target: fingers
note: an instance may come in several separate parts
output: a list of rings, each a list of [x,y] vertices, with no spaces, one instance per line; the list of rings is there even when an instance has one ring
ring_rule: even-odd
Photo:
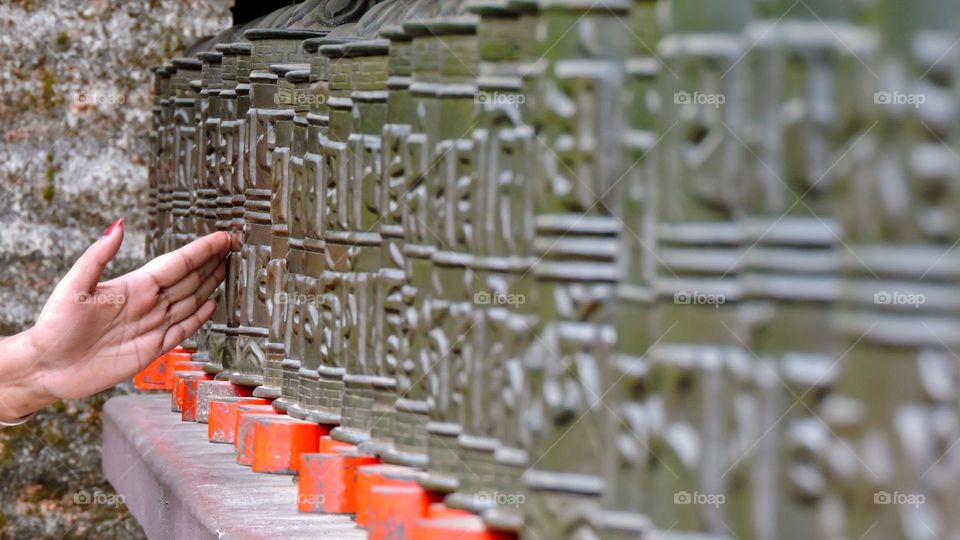
[[[225,232],[217,232],[196,240],[185,246],[175,251],[161,256],[151,261],[141,269],[148,273],[160,288],[170,287],[182,280],[191,273],[200,269],[211,260],[223,259],[231,247],[231,236]]]
[[[92,292],[99,282],[103,272],[108,263],[115,257],[122,243],[124,234],[123,227],[123,217],[109,227],[102,237],[92,244],[76,262],[61,282],[61,287],[66,287],[69,292]]]
[[[212,274],[190,295],[174,303],[168,308],[166,320],[170,323],[177,323],[186,318],[193,313],[208,300],[210,296],[225,277],[226,273],[226,263],[221,261]]]
[[[205,322],[209,320],[213,313],[215,308],[215,304],[212,300],[208,300],[201,305],[191,316],[168,328],[163,337],[162,344],[162,351],[165,353],[181,343],[196,332]]]
[[[198,270],[189,274],[183,279],[161,292],[162,297],[172,304],[187,297],[195,293],[211,275],[213,275],[219,266],[225,265],[225,259],[210,259]]]

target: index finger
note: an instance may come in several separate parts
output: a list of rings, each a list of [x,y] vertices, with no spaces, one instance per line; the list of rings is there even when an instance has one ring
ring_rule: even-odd
[[[170,287],[212,259],[224,258],[231,248],[231,238],[228,233],[221,231],[200,238],[177,250],[163,255],[154,259],[145,265],[142,269],[150,274],[159,287],[163,288]]]

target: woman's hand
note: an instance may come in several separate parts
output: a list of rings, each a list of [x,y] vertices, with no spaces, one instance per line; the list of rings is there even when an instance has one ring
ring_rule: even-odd
[[[225,259],[232,245],[229,234],[221,232],[205,236],[178,250],[158,257],[136,271],[106,282],[100,282],[101,273],[118,251],[123,239],[122,218],[84,253],[53,291],[33,328],[0,342],[0,420],[14,420],[58,400],[86,397],[128,379],[156,358],[179,344],[198,330],[212,315],[215,305],[209,298],[225,277]]]

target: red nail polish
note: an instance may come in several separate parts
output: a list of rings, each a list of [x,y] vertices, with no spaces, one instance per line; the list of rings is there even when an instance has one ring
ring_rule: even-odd
[[[105,231],[103,235],[105,237],[109,236],[114,230],[118,228],[122,228],[124,218],[122,217],[116,221],[108,227]]]

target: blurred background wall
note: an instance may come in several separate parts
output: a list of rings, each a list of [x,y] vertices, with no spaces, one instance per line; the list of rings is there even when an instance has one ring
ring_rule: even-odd
[[[124,246],[107,277],[127,272],[143,263],[143,234],[146,224],[145,202],[152,81],[148,68],[176,56],[196,39],[229,26],[231,0],[0,0],[0,325],[0,336],[17,332],[30,325],[57,280],[114,219],[126,217]],[[62,405],[45,410],[23,427],[0,429],[0,538],[139,538],[144,535],[100,473],[100,409],[108,394]]]

